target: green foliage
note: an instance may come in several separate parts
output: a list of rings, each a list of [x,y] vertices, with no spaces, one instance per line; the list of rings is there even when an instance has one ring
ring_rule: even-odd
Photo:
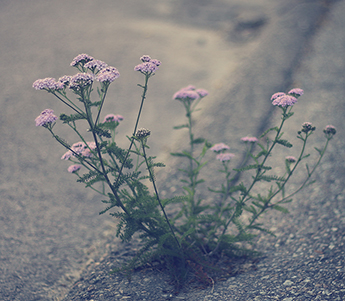
[[[335,133],[334,129],[325,133],[327,141],[323,148],[315,147],[318,157],[317,163],[311,168],[306,162],[306,178],[296,190],[288,194],[286,186],[299,164],[311,156],[305,152],[308,139],[316,128],[304,123],[297,137],[302,143],[297,160],[284,160],[284,173],[277,175],[272,173],[272,168],[268,162],[273,157],[273,149],[280,147],[293,148],[293,144],[283,138],[283,127],[285,122],[293,116],[292,107],[279,107],[282,111],[280,125],[269,128],[259,137],[263,140],[256,143],[256,147],[247,144],[245,160],[236,168],[231,168],[231,159],[217,162],[220,166],[219,173],[224,179],[220,185],[214,185],[220,181],[215,176],[208,185],[201,174],[208,163],[205,157],[212,144],[203,137],[194,138],[194,127],[193,113],[198,111],[197,106],[207,93],[201,91],[196,99],[197,90],[190,86],[182,90],[182,96],[191,92],[192,98],[183,96],[175,98],[184,106],[187,122],[173,129],[188,129],[188,139],[185,148],[170,154],[184,161],[180,169],[182,194],[160,198],[156,182],[156,167],[165,167],[163,163],[155,162],[156,157],[147,155],[149,134],[143,137],[137,129],[148,87],[148,81],[155,73],[140,71],[144,76],[145,82],[137,86],[142,89],[141,102],[133,134],[127,137],[129,141],[129,147],[124,148],[115,143],[115,133],[120,121],[99,122],[99,120],[110,82],[99,83],[100,87],[96,89],[99,100],[92,100],[93,83],[88,86],[83,85],[71,91],[79,102],[73,101],[68,97],[66,88],[50,92],[65,104],[73,111],[71,115],[61,114],[60,120],[71,128],[81,141],[81,149],[74,149],[62,138],[55,134],[51,123],[45,126],[59,143],[70,151],[69,161],[81,165],[85,172],[74,171],[79,182],[101,194],[106,208],[100,214],[108,213],[117,219],[116,235],[126,242],[131,241],[134,237],[140,241],[140,248],[130,261],[115,271],[125,273],[129,278],[132,271],[154,260],[164,263],[177,287],[182,286],[189,272],[193,272],[199,281],[210,285],[210,279],[207,273],[208,269],[212,269],[211,261],[221,255],[231,256],[254,255],[255,251],[243,247],[244,243],[250,243],[259,231],[273,235],[260,220],[265,212],[272,210],[287,214],[289,210],[283,206],[292,201],[292,197],[303,188],[313,183],[311,177],[324,155],[329,142]],[[80,130],[80,123],[86,123],[94,143],[87,142],[84,138],[85,133]],[[80,72],[89,72],[82,61],[76,65]],[[211,197],[198,188],[213,185],[207,192],[215,194]],[[268,182],[271,186],[263,191],[260,185],[267,187]],[[216,152],[224,153],[226,149]]]

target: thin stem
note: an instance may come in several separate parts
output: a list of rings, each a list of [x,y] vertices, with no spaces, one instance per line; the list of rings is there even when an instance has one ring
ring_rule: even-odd
[[[67,96],[65,94],[64,96],[67,100],[75,106],[74,108],[71,104],[70,104],[65,101],[59,96],[54,92],[51,93],[55,96],[66,105],[76,112],[85,117],[85,116],[82,110],[70,100],[69,100]],[[62,96],[61,92],[60,93]]]
[[[119,171],[119,173],[115,182],[114,186],[116,187],[118,183],[123,170],[123,168],[128,158],[129,154],[134,142],[134,137],[137,130],[138,125],[142,110],[148,87],[148,80],[150,77],[150,75],[145,75],[145,82],[144,86],[138,85],[144,89],[142,95],[141,103],[140,106],[136,122],[131,140],[131,142],[128,149],[124,160]]]
[[[306,134],[305,140],[304,138],[303,141],[303,145],[298,159],[292,170],[290,171],[288,176],[283,183],[276,192],[271,195],[267,200],[264,205],[258,213],[254,215],[251,221],[247,226],[247,228],[251,227],[257,218],[268,208],[272,206],[272,205],[269,204],[272,199],[280,192],[283,190],[286,184],[290,178],[297,167],[297,166],[302,159],[302,157],[304,153],[307,141],[307,137],[308,138],[310,134]]]
[[[327,139],[326,143],[320,155],[319,159],[314,167],[310,173],[308,171],[308,176],[306,179],[298,189],[294,192],[280,200],[278,203],[280,203],[296,194],[301,190],[302,190],[309,180],[316,169],[320,163],[327,148],[328,147],[329,139]]]
[[[172,233],[179,248],[181,249],[181,247],[179,242],[177,238],[171,225],[167,215],[161,202],[159,196],[158,191],[156,186],[154,177],[151,170],[152,167],[150,166],[149,165],[146,154],[145,150],[145,146],[143,142],[141,141],[143,152],[143,154],[147,168],[149,172],[149,175],[153,185],[155,192],[157,200],[160,206],[171,232]]]
[[[100,115],[104,102],[107,92],[109,85],[109,84],[105,85],[104,86],[104,92],[103,89],[101,90],[103,93],[100,106],[99,107],[98,113],[95,121],[95,124],[96,126],[99,119]]]
[[[256,175],[255,176],[251,185],[246,191],[240,199],[238,203],[242,205],[245,201],[245,200],[256,183],[260,175],[261,171],[261,167],[263,166],[270,155],[273,149],[277,142],[277,140],[280,134],[285,121],[288,118],[286,114],[287,109],[283,107],[282,121],[279,128],[278,129],[275,137],[271,146],[268,150],[262,162],[257,169]],[[232,221],[236,215],[236,209],[226,224],[223,230],[222,235],[224,235],[229,225]]]

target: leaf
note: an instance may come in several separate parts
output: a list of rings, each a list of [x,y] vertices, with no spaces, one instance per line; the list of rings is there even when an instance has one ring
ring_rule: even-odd
[[[103,136],[107,138],[111,138],[111,135],[108,130],[105,130],[98,126],[94,127],[91,131],[95,133],[101,137]]]
[[[67,123],[78,120],[85,119],[86,119],[86,117],[78,113],[69,115],[69,116],[65,114],[61,113],[63,114],[60,114],[60,120],[64,122],[62,123]]]
[[[277,128],[279,127],[273,127],[269,129],[264,132],[259,138],[261,138],[265,136],[265,135],[271,131],[276,131],[277,133],[279,129]]]
[[[261,180],[263,180],[267,182],[276,181],[285,181],[285,178],[283,177],[278,177],[274,175],[269,176],[263,175],[261,176],[260,176],[256,179]]]
[[[276,210],[286,214],[289,213],[288,209],[287,209],[284,207],[277,205],[273,205],[273,206],[272,208]]]
[[[193,140],[192,143],[195,144],[199,144],[204,143],[205,139],[203,138],[197,138]]]
[[[281,139],[277,139],[276,142],[277,143],[282,145],[288,148],[291,148],[293,145],[289,142],[287,140]]]
[[[182,153],[178,152],[176,153],[170,153],[170,155],[180,157],[184,157],[191,158],[191,155],[189,153],[183,152]]]
[[[182,124],[184,125],[174,126],[173,129],[175,129],[188,128],[188,124]]]
[[[310,154],[308,154],[304,155],[301,159],[301,160],[306,158],[310,156]]]
[[[272,232],[264,228],[263,229],[260,225],[262,224],[255,224],[257,225],[251,225],[246,227],[249,229],[254,229],[259,230],[263,232],[267,233],[275,237],[277,236]]]
[[[278,202],[282,204],[293,202],[292,201],[293,199],[292,198],[290,199],[285,200]]]
[[[245,210],[249,212],[254,214],[255,216],[257,213],[257,212],[254,206],[252,205],[248,206],[246,205],[242,208]]]
[[[322,154],[322,150],[321,150],[316,147],[313,148],[316,150],[321,156]]]

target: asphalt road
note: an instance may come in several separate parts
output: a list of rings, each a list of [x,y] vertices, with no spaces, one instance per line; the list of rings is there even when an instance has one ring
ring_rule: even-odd
[[[248,1],[138,1],[81,1],[23,1],[15,0],[0,2],[1,71],[0,90],[0,135],[1,139],[0,180],[0,295],[2,300],[61,300],[78,278],[83,268],[114,247],[109,243],[114,235],[114,220],[97,214],[104,208],[98,196],[78,185],[66,170],[67,164],[59,159],[65,150],[56,144],[45,130],[34,126],[34,119],[45,108],[52,108],[56,112],[65,112],[65,107],[50,95],[33,89],[31,84],[38,78],[62,76],[74,72],[68,64],[78,53],[87,53],[118,68],[122,76],[112,85],[105,111],[123,115],[125,119],[119,131],[123,136],[131,133],[141,91],[135,86],[143,80],[133,69],[142,54],[148,54],[162,61],[162,67],[152,79],[141,125],[152,129],[152,151],[167,160],[169,151],[175,148],[181,134],[171,134],[171,128],[183,119],[183,109],[171,100],[171,94],[190,83],[211,91],[198,120],[199,130],[212,138],[214,143],[235,141],[239,137],[258,134],[279,117],[270,104],[269,98],[273,93],[297,86],[306,90],[296,108],[295,120],[288,129],[296,132],[303,121],[312,121],[320,130],[327,124],[335,125],[338,131],[323,168],[315,190],[301,196],[298,205],[292,205],[291,223],[296,222],[295,226],[280,228],[280,218],[272,218],[283,237],[294,231],[303,239],[308,239],[305,229],[315,229],[315,221],[322,221],[319,230],[324,233],[327,227],[338,229],[330,250],[336,254],[344,254],[343,236],[345,217],[343,193],[344,173],[344,79],[345,69],[343,52],[345,44],[344,25],[345,1]],[[324,288],[316,289],[310,300],[342,300],[345,293],[343,286],[344,262],[339,259],[340,271],[335,285],[322,295]],[[283,246],[276,250],[277,241],[267,241],[267,249],[276,261],[270,273],[278,273],[280,256],[288,263],[292,258]],[[264,287],[252,285],[252,291],[238,289],[238,300],[259,300]],[[313,214],[309,224],[298,214],[308,210],[304,200],[311,198],[316,201],[311,205]],[[230,300],[229,288],[219,287],[220,291],[208,300]],[[61,126],[60,133],[69,140],[76,139]],[[167,172],[171,172],[174,162],[169,158]],[[189,300],[199,300],[200,295],[188,295]],[[234,143],[233,150],[238,151],[241,145]],[[286,300],[295,300],[293,295],[286,295]]]

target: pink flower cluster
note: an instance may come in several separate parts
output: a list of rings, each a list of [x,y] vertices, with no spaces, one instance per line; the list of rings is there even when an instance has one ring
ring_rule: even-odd
[[[227,145],[223,143],[220,143],[213,145],[210,149],[215,152],[219,154],[216,155],[216,159],[222,162],[229,161],[235,156],[234,154],[230,153],[224,153],[223,151],[230,149],[231,148]]]
[[[216,158],[218,160],[222,162],[229,161],[231,160],[231,158],[235,157],[235,154],[229,153],[221,153],[217,155]]]
[[[135,67],[134,70],[137,71],[138,71],[146,75],[150,75],[157,71],[159,66],[161,65],[161,62],[159,60],[155,59],[151,59],[151,57],[147,55],[144,55],[139,59],[143,62]]]
[[[96,60],[94,59],[90,61],[85,64],[84,67],[89,69],[93,72],[97,71],[96,70],[96,69],[101,70],[107,67],[109,67],[107,66],[109,65],[104,62],[100,60]]]
[[[200,98],[202,98],[208,95],[208,91],[203,89],[196,89],[195,86],[191,85],[187,85],[189,86],[183,88],[178,91],[173,95],[173,99],[184,101],[190,101],[190,102]]]
[[[219,143],[214,145],[209,149],[211,150],[218,153],[224,150],[229,149],[231,148],[227,145],[223,143]]]
[[[69,173],[74,173],[78,171],[82,166],[78,164],[74,164],[74,165],[69,166],[67,170],[68,170]]]
[[[93,74],[87,73],[78,73],[76,74],[70,78],[70,81],[69,88],[76,91],[80,91],[83,88],[85,88],[91,85],[94,81],[95,77]]]
[[[288,156],[285,158],[288,163],[294,163],[298,160],[293,156]]]
[[[96,143],[94,142],[87,142],[86,144],[83,142],[76,142],[78,143],[74,143],[71,147],[71,150],[69,150],[60,158],[63,160],[68,160],[72,157],[74,157],[77,155],[75,154],[80,155],[84,157],[91,157],[92,155],[92,151],[96,149]]]
[[[45,109],[45,110],[41,112],[41,113],[35,120],[36,126],[47,126],[47,125],[52,123],[56,121],[58,117],[53,114],[54,111],[50,109]]]
[[[253,143],[257,142],[259,140],[255,137],[250,137],[246,136],[246,137],[241,138],[241,142],[242,141],[246,143],[248,142]]]
[[[70,66],[78,66],[79,64],[83,66],[87,63],[95,59],[91,56],[87,54],[83,53],[84,54],[80,54],[75,57],[70,64]]]
[[[297,97],[301,96],[304,92],[303,90],[298,88],[293,88],[295,89],[291,89],[287,94],[283,92],[278,92],[272,95],[271,100],[273,105],[286,108],[284,107],[293,106],[297,101]]]
[[[332,125],[327,125],[323,131],[326,135],[327,137],[331,137],[336,134],[336,128]]]
[[[50,78],[39,79],[34,82],[32,86],[34,88],[37,90],[46,90],[50,92],[51,91],[60,90],[64,88],[64,84],[61,82],[49,77]]]
[[[103,121],[103,123],[107,122],[116,121],[114,122],[119,122],[123,120],[125,118],[121,115],[107,114],[109,115],[106,115]]]
[[[74,58],[70,65],[76,67],[80,70],[82,70],[77,67],[82,66],[84,71],[86,67],[87,69],[91,70],[91,74],[86,72],[78,73],[73,76],[65,75],[59,78],[58,82],[53,78],[48,78],[40,79],[36,80],[33,84],[33,88],[37,90],[46,90],[49,92],[57,91],[58,90],[62,90],[68,86],[71,90],[78,91],[90,85],[96,80],[102,83],[110,83],[117,79],[120,75],[119,71],[114,67],[109,66],[104,62],[100,60],[95,60],[93,57],[86,54],[80,54]]]
[[[96,80],[102,83],[110,83],[112,82],[120,76],[120,74],[118,70],[114,67],[108,66],[109,67],[102,68],[98,74],[96,78]]]

